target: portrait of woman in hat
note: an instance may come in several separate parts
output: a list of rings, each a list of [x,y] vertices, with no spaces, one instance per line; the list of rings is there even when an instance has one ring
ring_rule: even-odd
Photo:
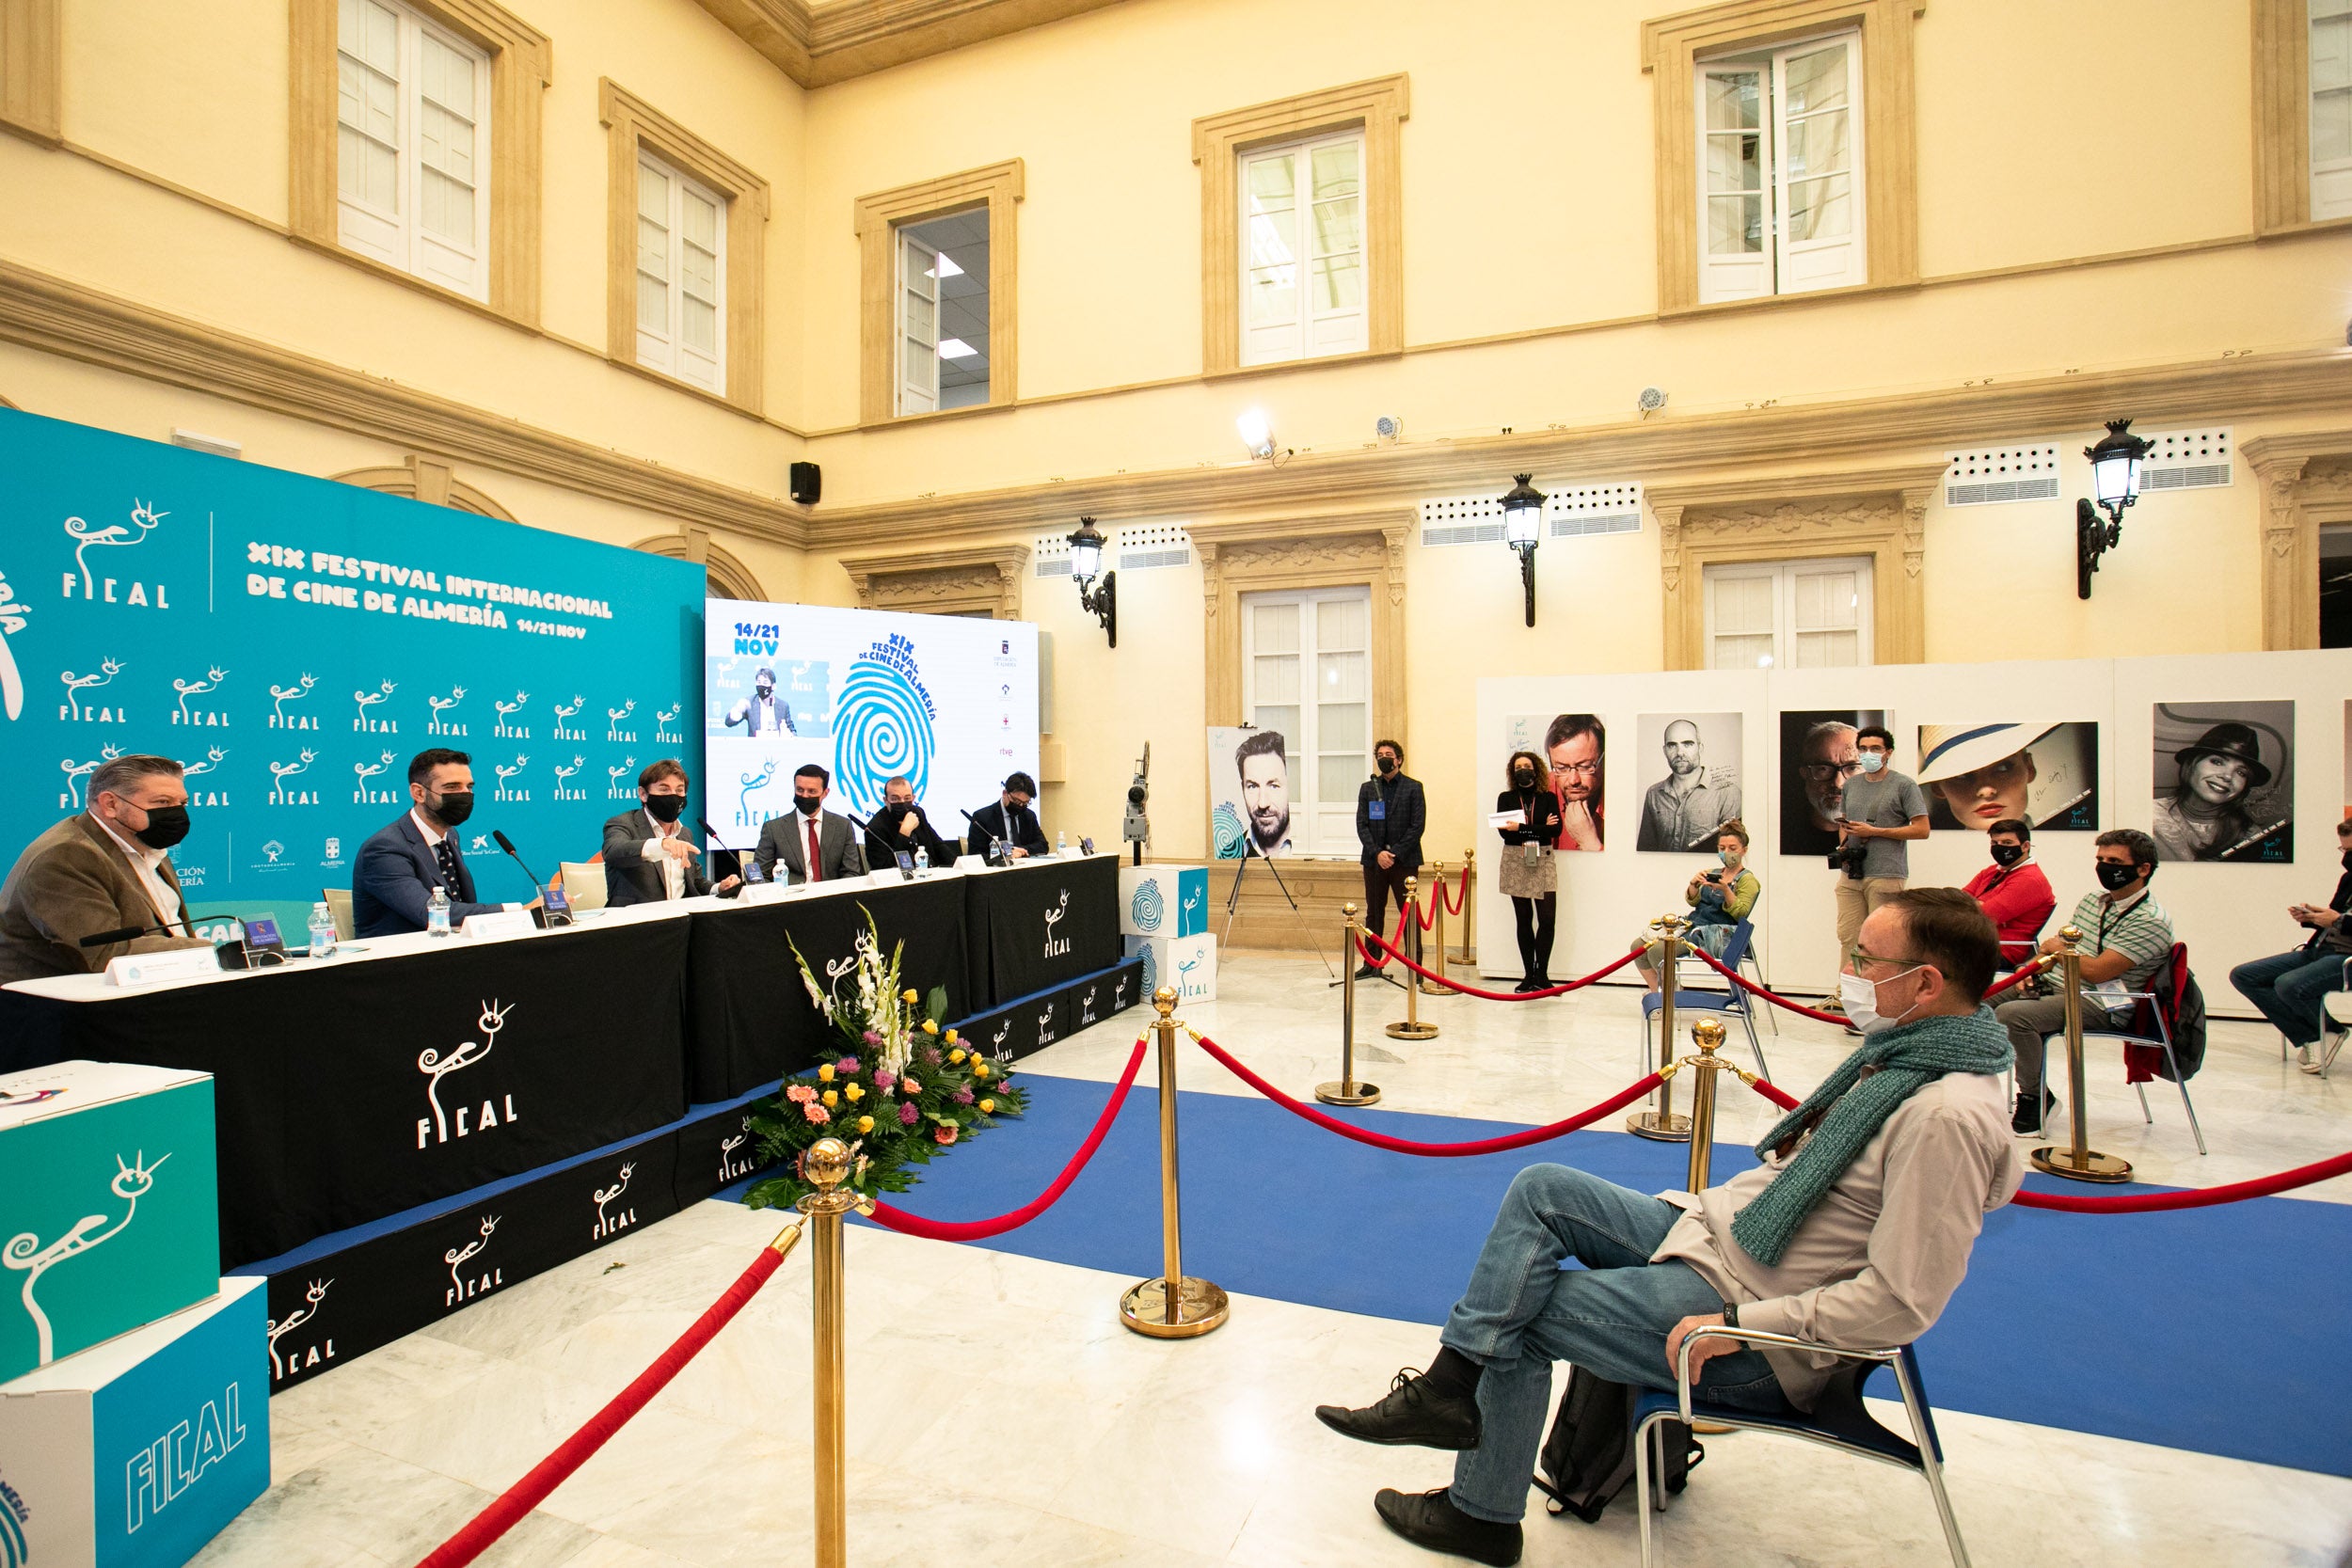
[[[2037,723],[1924,724],[1919,730],[1920,784],[1931,799],[1931,829],[1967,829],[1987,832],[1995,821],[2016,819],[2048,831],[2094,831],[2100,826],[2096,808],[2097,725],[2088,722]]]
[[[2292,860],[2292,795],[2288,771],[2294,705],[2282,702],[2232,705],[2156,705],[2156,798],[2151,833],[2166,860],[2282,863]]]

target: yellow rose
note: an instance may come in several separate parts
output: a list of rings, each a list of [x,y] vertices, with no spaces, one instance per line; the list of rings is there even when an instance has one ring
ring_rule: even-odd
[[[995,1103],[992,1098],[983,1098],[978,1102],[978,1110],[984,1115],[993,1114]]]
[[[958,1041],[958,1032],[952,1028],[946,1032],[944,1038],[946,1042],[952,1045]]]
[[[840,1099],[838,1093],[833,1090],[825,1090],[821,1098],[824,1104],[829,1107],[836,1106]]]
[[[924,1033],[936,1036],[939,1032],[937,1023],[933,1021],[926,1019],[921,1026]]]
[[[833,1065],[827,1064],[819,1067],[818,1074],[820,1081],[830,1083],[835,1078],[836,1070]]]
[[[861,1085],[852,1083],[846,1085],[843,1092],[850,1101],[853,1103],[861,1100],[865,1092]]]
[[[983,1080],[990,1076],[990,1069],[986,1061],[976,1061],[973,1070],[975,1077]]]
[[[901,1000],[908,1005],[915,1004],[918,1000],[918,993],[914,989],[909,988],[902,992]]]
[[[866,1133],[872,1131],[875,1122],[871,1116],[861,1116],[856,1123],[859,1133]]]
[[[949,1053],[948,1059],[950,1063],[960,1063],[964,1060],[966,1053],[962,1049],[957,1049]]]

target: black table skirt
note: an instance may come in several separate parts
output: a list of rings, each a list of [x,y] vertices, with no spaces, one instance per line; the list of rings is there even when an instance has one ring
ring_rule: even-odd
[[[1117,916],[1119,859],[1111,854],[1053,862],[963,879],[971,962],[970,992],[975,1013],[1059,986],[1119,962],[1122,953]]]

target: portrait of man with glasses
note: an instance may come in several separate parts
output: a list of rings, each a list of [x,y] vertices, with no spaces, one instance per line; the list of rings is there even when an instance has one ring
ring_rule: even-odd
[[[1791,856],[1824,857],[1838,847],[1844,788],[1862,769],[1856,736],[1862,727],[1884,723],[1884,710],[1790,710],[1780,715],[1782,785],[1781,794],[1780,853]]]

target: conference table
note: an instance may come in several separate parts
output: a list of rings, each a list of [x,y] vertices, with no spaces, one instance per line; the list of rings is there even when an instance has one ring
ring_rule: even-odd
[[[895,872],[769,893],[757,903],[706,897],[589,912],[569,927],[501,938],[396,936],[346,943],[335,957],[119,989],[97,974],[24,981],[0,989],[0,1074],[70,1059],[133,1062],[205,1071],[215,1076],[224,1267],[273,1257],[318,1237],[545,1165],[678,1119],[690,1105],[738,1098],[834,1053],[839,1044],[800,980],[794,946],[821,980],[871,922],[886,952],[903,944],[903,984],[947,991],[949,1019],[972,1018],[1118,963],[1117,857],[1099,854],[906,879]]]

